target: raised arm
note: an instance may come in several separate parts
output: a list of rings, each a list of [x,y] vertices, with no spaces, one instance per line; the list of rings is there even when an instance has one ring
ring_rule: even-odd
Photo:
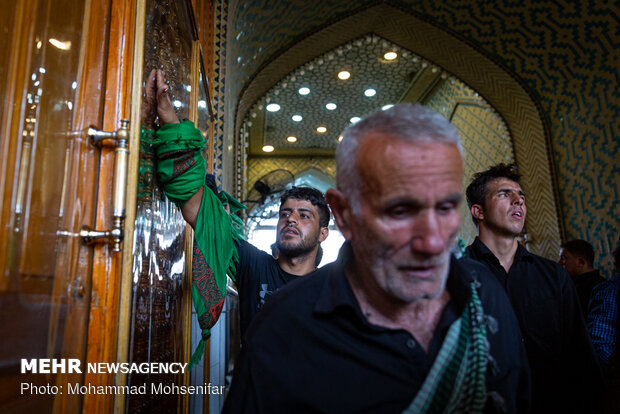
[[[161,125],[172,124],[178,124],[180,123],[172,105],[168,93],[168,87],[163,72],[158,69],[154,69],[149,77],[156,78],[154,95],[156,96],[157,104],[157,112]],[[195,230],[197,218],[201,203],[203,192],[203,187],[199,187],[195,194],[185,201],[181,208],[182,215],[188,224]],[[147,88],[147,97],[150,92]],[[149,78],[149,81],[154,80]]]
[[[168,88],[162,71],[156,69],[155,74],[156,81],[151,88],[151,100],[156,100],[157,112],[161,124],[155,134],[153,145],[157,159],[157,175],[167,197],[180,208],[184,218],[194,229],[194,242],[192,256],[192,296],[204,340],[208,337],[210,329],[219,317],[224,301],[226,290],[227,273],[234,277],[237,255],[234,242],[240,237],[234,228],[231,218],[214,192],[205,188],[206,165],[203,153],[206,142],[202,134],[191,121],[179,121],[168,96]],[[191,360],[192,365],[200,359],[204,348],[202,341]]]

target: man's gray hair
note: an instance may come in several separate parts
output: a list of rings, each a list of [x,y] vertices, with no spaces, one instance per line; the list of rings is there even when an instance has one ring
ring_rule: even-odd
[[[360,143],[371,133],[378,133],[409,142],[428,142],[451,143],[457,145],[462,156],[462,145],[458,134],[454,126],[443,116],[419,104],[402,103],[395,105],[387,110],[380,110],[349,126],[343,133],[343,138],[336,151],[337,174],[337,187],[348,199],[352,209],[355,214],[359,213],[361,206],[361,193],[362,181],[356,164],[357,152]]]

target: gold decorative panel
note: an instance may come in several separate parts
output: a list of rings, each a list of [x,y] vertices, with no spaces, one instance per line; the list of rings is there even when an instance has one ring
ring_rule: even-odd
[[[165,197],[157,180],[154,151],[152,143],[154,137],[153,124],[155,113],[144,108],[141,128],[136,217],[133,239],[133,289],[131,312],[130,362],[173,362],[186,361],[188,357],[183,350],[184,337],[191,333],[183,331],[185,290],[189,289],[185,275],[188,255],[185,251],[186,225],[179,209]],[[149,0],[146,5],[147,10],[145,35],[143,76],[144,84],[152,68],[163,69],[170,87],[169,95],[179,117],[188,118],[191,94],[192,80],[192,52],[193,32],[185,1],[173,1]],[[133,413],[159,413],[176,412],[181,396],[149,393],[145,395],[127,395],[126,410]],[[132,385],[157,384],[181,383],[182,377],[177,374],[143,374],[133,373],[128,376],[128,384]]]

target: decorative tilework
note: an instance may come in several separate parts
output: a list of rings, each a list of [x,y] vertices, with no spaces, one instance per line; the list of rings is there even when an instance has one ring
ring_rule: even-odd
[[[276,103],[282,108],[276,112],[265,111],[265,128],[263,143],[272,145],[277,148],[311,148],[336,149],[339,135],[349,125],[351,116],[362,117],[375,111],[385,105],[397,103],[407,90],[414,75],[429,64],[419,57],[376,35],[368,35],[337,47],[299,67],[271,88],[265,96],[265,104]],[[337,72],[346,69],[352,72],[351,78],[344,81],[336,79]],[[398,52],[398,58],[393,61],[386,61],[382,56],[388,51]],[[369,97],[364,96],[364,91],[372,86],[376,91],[376,95]],[[251,121],[253,115],[260,111],[255,104],[245,120]],[[297,93],[300,87],[310,88],[310,93],[304,96]],[[290,118],[295,114],[303,115],[303,120],[297,123]],[[320,134],[314,129],[319,126],[325,126],[328,132]],[[299,139],[293,144],[287,142],[285,138],[292,135]],[[336,104],[336,110],[329,110],[324,106],[329,102]]]
[[[431,98],[424,105],[444,115],[454,124],[458,131],[462,141],[464,153],[464,173],[463,192],[469,183],[474,173],[485,170],[490,166],[501,162],[508,163],[514,162],[514,155],[511,140],[504,122],[488,103],[476,93],[461,82],[452,79],[442,83]],[[461,229],[459,235],[467,244],[471,243],[477,234],[477,230],[471,219],[471,215],[465,199],[461,206]]]
[[[242,87],[246,84],[257,68],[288,45],[295,38],[305,32],[309,31],[334,18],[349,11],[351,7],[351,2],[329,0],[318,2],[308,1],[254,0],[243,2],[236,12],[233,17],[233,36],[235,40],[230,46],[230,52],[232,56],[232,63],[233,95],[237,96]],[[369,0],[357,0],[356,4],[369,4]]]
[[[428,1],[416,2],[415,6],[441,24],[484,49],[511,71],[517,74],[536,95],[550,125],[554,167],[558,172],[560,203],[563,211],[566,239],[583,238],[591,242],[599,253],[597,266],[603,266],[609,274],[612,268],[609,254],[618,243],[620,215],[619,198],[619,135],[617,118],[620,111],[618,88],[620,60],[620,41],[618,27],[618,7],[612,2],[559,1],[519,2],[499,1],[489,8],[487,1],[466,1],[440,2]],[[403,6],[412,8],[412,1],[402,1]],[[526,174],[537,173],[530,170]]]
[[[443,29],[492,60],[510,73],[536,102],[533,112],[502,82],[498,82],[482,69],[474,76],[478,61],[441,62],[444,69],[450,70],[477,90],[504,116],[515,140],[517,162],[530,181],[532,176],[544,178],[549,184],[554,182],[554,169],[558,170],[559,199],[553,200],[553,191],[544,190],[552,199],[539,196],[541,181],[528,183],[541,205],[530,211],[533,218],[542,217],[535,225],[534,243],[544,242],[543,253],[550,257],[555,256],[561,237],[545,228],[556,227],[551,212],[555,203],[561,202],[567,238],[582,237],[592,242],[604,256],[617,244],[620,213],[618,174],[618,124],[616,120],[619,111],[618,86],[619,68],[618,11],[613,2],[578,2],[569,0],[528,2],[473,0],[406,0],[390,2]],[[278,54],[332,23],[337,26],[339,18],[345,18],[376,2],[362,1],[353,3],[341,1],[321,1],[320,5],[299,1],[262,1],[245,2],[243,9],[234,16],[236,35],[244,31],[231,45],[231,52],[241,58],[235,72],[234,88],[239,91],[263,77],[258,69],[270,66]],[[389,38],[413,42],[422,37],[416,27],[393,24]],[[464,45],[436,43],[432,46],[459,54]],[[603,262],[607,270],[611,269],[609,260]],[[343,35],[335,30],[331,35]],[[244,94],[234,94],[236,100]],[[546,140],[553,144],[547,148]]]
[[[538,107],[529,94],[515,78],[476,49],[446,32],[444,27],[438,27],[414,15],[384,4],[379,4],[342,19],[303,39],[275,58],[258,73],[242,94],[238,104],[238,113],[245,113],[250,103],[298,65],[349,40],[370,32],[374,33],[412,51],[448,72],[458,73],[458,77],[482,95],[503,117],[514,140],[514,146],[517,163],[522,170],[533,172],[524,178],[523,185],[531,200],[528,227],[530,246],[534,252],[555,256],[560,242],[557,202],[554,191],[547,139],[548,134]]]
[[[251,189],[255,181],[271,171],[278,169],[285,169],[290,171],[296,177],[307,170],[314,169],[334,179],[335,181],[336,171],[335,159],[329,158],[256,158],[248,160],[247,170],[246,193]]]
[[[215,119],[213,123],[213,138],[210,144],[213,146],[215,155],[214,164],[214,174],[219,181],[222,182],[223,157],[225,137],[226,93],[226,56],[227,14],[228,4],[227,0],[219,0],[214,2],[214,15],[213,54],[207,60],[213,60],[212,95]]]

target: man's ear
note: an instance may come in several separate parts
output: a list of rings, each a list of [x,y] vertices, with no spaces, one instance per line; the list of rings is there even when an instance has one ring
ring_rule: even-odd
[[[475,219],[479,221],[483,221],[484,219],[484,212],[482,206],[478,204],[473,204],[470,210],[472,215]]]
[[[585,259],[581,257],[576,257],[578,263],[580,268],[583,269],[587,267],[587,264]]]
[[[326,193],[326,200],[330,207],[334,216],[335,221],[340,231],[346,240],[350,240],[351,234],[351,230],[350,226],[352,218],[351,211],[348,201],[341,191],[330,187]]]
[[[329,231],[328,227],[321,227],[319,233],[319,238],[318,240],[320,244],[322,242],[328,237]]]

